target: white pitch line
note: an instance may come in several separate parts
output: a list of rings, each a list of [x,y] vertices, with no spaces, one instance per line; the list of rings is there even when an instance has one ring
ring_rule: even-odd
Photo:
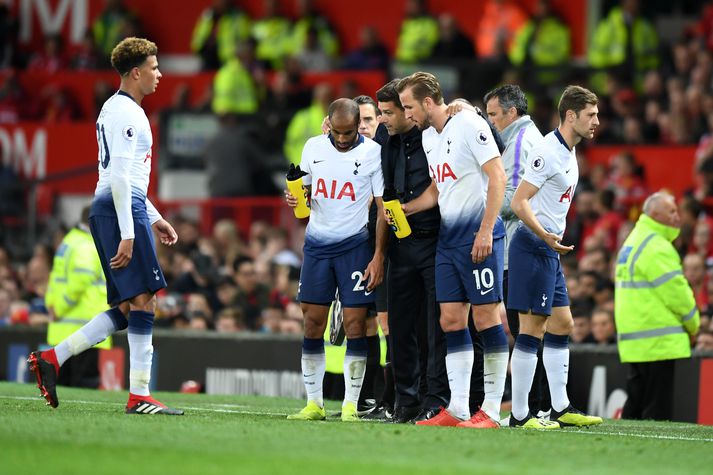
[[[575,434],[605,436],[622,437],[632,437],[645,439],[662,440],[690,441],[695,442],[713,442],[713,438],[677,436],[623,432],[606,432],[590,430],[569,430],[550,432],[553,434]],[[223,409],[199,407],[184,407],[185,410],[221,413],[228,413],[263,416],[286,416],[285,413]],[[79,404],[100,405],[125,405],[122,403],[107,402],[101,401],[74,400],[62,400],[62,402]],[[21,400],[31,400],[33,401],[44,400],[40,397],[14,396],[8,396],[0,395],[0,399]],[[212,404],[216,406],[231,407],[250,407],[243,405],[219,404]]]
[[[231,413],[251,415],[260,415],[273,416],[282,415],[286,416],[288,414],[282,413],[238,410],[224,409],[218,409],[202,407],[185,407],[184,409],[188,410],[221,413]],[[68,399],[62,399],[61,403],[68,403],[94,405],[119,405],[124,406],[124,403],[119,403],[104,401],[72,400]],[[43,397],[13,396],[8,396],[0,395],[0,399],[20,400],[39,401],[43,401]],[[214,404],[217,406],[230,407],[234,407],[238,408],[243,407],[250,407],[243,405],[219,404]]]

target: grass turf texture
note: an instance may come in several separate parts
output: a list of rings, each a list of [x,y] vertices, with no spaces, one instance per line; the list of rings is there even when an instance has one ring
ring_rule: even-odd
[[[60,407],[54,410],[45,405],[34,386],[1,382],[0,387],[0,475],[43,474],[202,474],[264,473],[269,474],[329,473],[334,474],[432,474],[453,473],[599,474],[606,473],[647,474],[675,473],[680,474],[709,473],[713,464],[713,427],[677,423],[610,421],[589,429],[563,429],[545,433],[513,429],[485,430],[422,427],[379,423],[343,423],[333,416],[322,422],[287,421],[284,415],[301,409],[303,401],[268,397],[216,396],[169,393],[154,395],[166,404],[187,410],[184,417],[124,415],[126,393],[59,388]],[[328,415],[340,409],[338,402],[327,403]]]

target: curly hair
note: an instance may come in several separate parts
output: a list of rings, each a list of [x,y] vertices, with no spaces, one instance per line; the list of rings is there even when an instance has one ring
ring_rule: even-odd
[[[111,56],[111,63],[114,69],[122,76],[126,75],[135,67],[139,67],[148,57],[157,55],[158,49],[156,44],[146,39],[133,37],[128,37],[121,41],[113,50]]]

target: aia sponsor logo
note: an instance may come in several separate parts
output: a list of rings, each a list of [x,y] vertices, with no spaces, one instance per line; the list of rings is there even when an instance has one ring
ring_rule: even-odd
[[[328,199],[335,199],[339,200],[344,199],[348,199],[355,202],[355,193],[353,184],[347,181],[341,185],[335,180],[331,180],[331,182],[328,186],[324,179],[320,178],[317,180],[316,189],[314,195],[315,198],[319,197],[320,195]]]

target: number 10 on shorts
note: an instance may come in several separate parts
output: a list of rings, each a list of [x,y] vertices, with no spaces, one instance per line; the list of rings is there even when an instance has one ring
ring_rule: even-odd
[[[489,268],[482,269],[476,269],[472,270],[474,277],[476,289],[480,291],[481,295],[484,295],[488,293],[493,290],[494,282],[494,275],[493,271]]]

